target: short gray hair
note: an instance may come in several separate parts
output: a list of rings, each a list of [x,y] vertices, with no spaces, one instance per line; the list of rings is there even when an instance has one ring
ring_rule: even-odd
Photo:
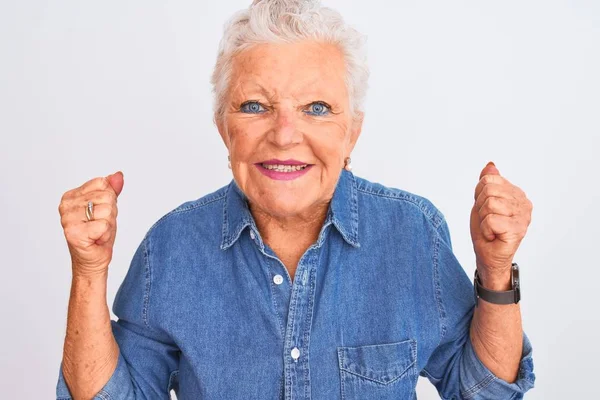
[[[308,39],[312,39],[337,45],[344,55],[346,67],[346,84],[349,95],[351,115],[356,116],[358,111],[363,111],[368,83],[369,71],[366,59],[366,36],[346,24],[339,12],[321,5],[319,0],[255,0],[248,8],[236,12],[224,26],[224,33],[219,45],[217,59],[211,79],[213,87],[215,121],[223,117],[225,101],[232,71],[232,61],[235,55],[254,44],[280,42],[288,43]]]

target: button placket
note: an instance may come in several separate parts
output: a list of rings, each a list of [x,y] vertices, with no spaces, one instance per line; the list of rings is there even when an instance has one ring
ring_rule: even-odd
[[[308,360],[311,327],[314,299],[314,273],[319,257],[319,246],[313,246],[307,250],[299,262],[296,276],[292,285],[292,298],[290,304],[286,334],[287,364],[285,375],[286,375],[285,400],[296,399],[310,400],[310,372]]]
[[[319,259],[320,241],[310,246],[301,258],[296,271],[296,275],[292,281],[288,271],[283,263],[268,246],[261,247],[260,251],[267,257],[271,259],[280,266],[282,271],[288,275],[291,286],[289,290],[284,290],[275,280],[279,281],[278,274],[283,284],[283,274],[275,272],[272,279],[277,287],[273,287],[273,297],[276,308],[280,310],[285,322],[284,326],[281,326],[284,339],[284,400],[301,399],[310,400],[310,373],[308,360],[310,336],[315,290],[314,284],[316,265]],[[275,301],[279,298],[282,302]],[[275,271],[279,270],[278,266]]]

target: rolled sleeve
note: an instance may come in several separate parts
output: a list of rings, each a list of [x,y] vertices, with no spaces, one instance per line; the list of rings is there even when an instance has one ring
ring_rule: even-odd
[[[120,352],[116,368],[109,380],[105,385],[93,398],[93,400],[105,400],[109,399],[114,400],[118,400],[135,399],[134,389],[132,383],[130,374],[124,358]],[[62,370],[62,364],[61,362],[59,372],[59,377],[56,390],[57,400],[72,400],[72,397],[64,378]]]
[[[534,386],[535,376],[533,372],[532,346],[526,334],[523,332],[523,350],[517,379],[514,383],[510,383],[494,375],[482,362],[478,357],[472,345],[471,340],[466,341],[461,363],[462,363],[460,375],[461,383],[461,394],[464,399],[487,399],[491,400],[500,399],[522,399],[525,392]]]

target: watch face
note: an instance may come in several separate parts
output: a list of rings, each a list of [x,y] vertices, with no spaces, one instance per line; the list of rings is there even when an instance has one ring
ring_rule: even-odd
[[[518,264],[514,263],[512,265],[512,288],[513,290],[517,290],[519,288],[520,284],[520,280]]]
[[[514,302],[515,304],[519,302],[521,297],[520,290],[520,284],[519,267],[517,263],[513,263],[512,266],[513,266],[512,273],[512,289],[514,292]]]
[[[479,297],[477,288],[478,286],[478,279],[477,268],[475,271],[474,283],[473,287],[474,291],[474,296],[475,304],[476,308],[478,305]]]

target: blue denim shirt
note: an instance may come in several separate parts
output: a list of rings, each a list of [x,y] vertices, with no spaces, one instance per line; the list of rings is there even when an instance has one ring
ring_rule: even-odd
[[[468,334],[474,308],[473,284],[453,254],[448,227],[441,212],[428,200],[409,192],[368,181],[342,169],[327,216],[317,239],[300,258],[293,281],[281,261],[263,240],[248,209],[246,197],[234,181],[212,193],[183,204],[160,218],[148,231],[134,255],[127,274],[116,295],[112,310],[119,320],[110,322],[121,351],[115,372],[94,399],[167,399],[172,388],[180,399],[232,399],[357,400],[414,399],[418,375],[426,376],[437,388],[442,399],[519,399],[535,383],[530,341],[523,335],[523,354],[517,381],[510,384],[495,376],[477,359]],[[71,399],[60,365],[56,399]]]

